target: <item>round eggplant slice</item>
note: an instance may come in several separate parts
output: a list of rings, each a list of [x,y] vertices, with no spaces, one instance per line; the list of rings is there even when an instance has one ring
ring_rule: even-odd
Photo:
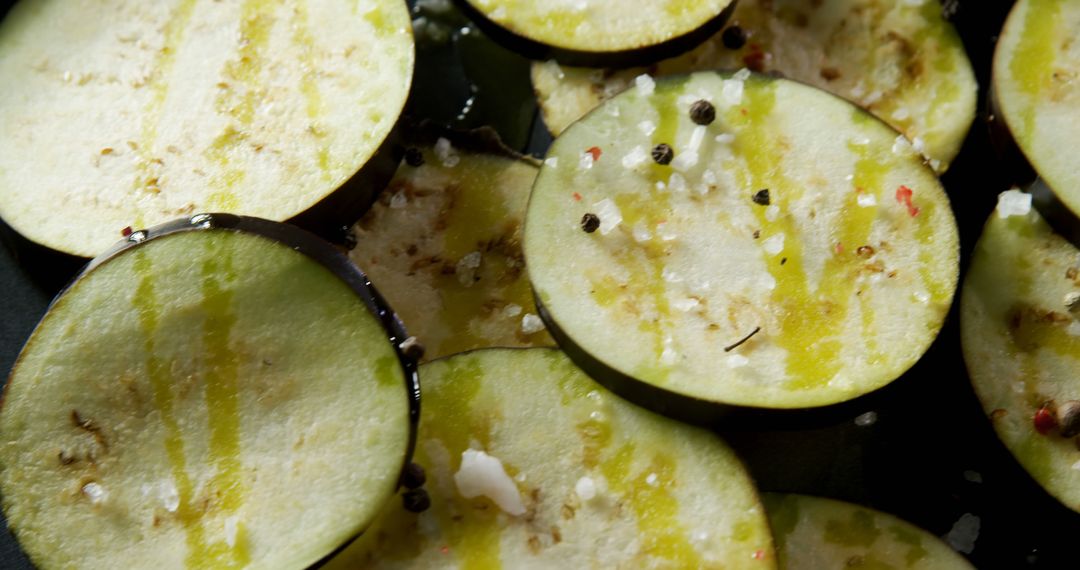
[[[278,0],[226,2],[112,0],[83,4],[26,0],[14,6],[0,27],[0,84],[5,86],[0,112],[0,217],[33,242],[80,257],[94,257],[115,241],[123,227],[144,227],[201,211],[226,211],[277,220],[291,219],[318,231],[355,222],[396,168],[389,141],[408,94],[413,65],[413,45],[407,6],[399,0],[321,0],[299,5]]]
[[[767,493],[763,497],[776,542],[780,568],[785,570],[855,568],[930,570],[973,570],[973,566],[944,542],[924,530],[888,514],[845,502],[801,495]]]
[[[535,310],[521,252],[521,231],[530,189],[538,171],[536,164],[497,146],[481,151],[469,140],[482,135],[460,133],[406,149],[406,156],[388,190],[354,228],[357,244],[350,256],[385,294],[400,316],[423,345],[426,360],[488,346],[532,346],[553,344]]]
[[[1075,372],[1080,364],[1080,251],[1052,231],[1031,205],[1030,196],[1014,190],[1003,193],[978,243],[965,281],[961,302],[961,327],[964,355],[974,388],[1000,439],[1034,480],[1069,508],[1080,511],[1080,454],[1076,437],[1080,421],[1080,379]]]
[[[359,272],[329,245],[300,230],[274,222],[216,214],[133,233],[129,241],[96,261],[54,302],[24,348],[6,386],[0,420],[0,487],[6,519],[31,559],[40,567],[131,568],[301,568],[319,561],[363,531],[394,491],[411,450],[418,404],[414,362],[404,359],[391,341],[405,334]]]
[[[673,56],[693,48],[721,28],[734,9],[735,0],[679,0],[660,2],[645,0],[554,0],[539,2],[528,0],[457,0],[458,4],[489,36],[527,57],[535,59],[555,58],[569,65],[602,66],[619,66],[638,65]]]
[[[954,27],[942,17],[940,3],[930,0],[919,5],[891,0],[826,0],[818,3],[801,0],[740,0],[727,28],[690,52],[648,68],[617,70],[593,70],[560,66],[554,61],[533,64],[532,78],[548,129],[557,134],[603,101],[628,87],[641,73],[663,76],[702,70],[747,68],[757,71],[775,73],[825,89],[867,109],[910,138],[939,174],[945,171],[958,152],[976,113],[977,86],[972,67]]]
[[[389,505],[371,530],[328,565],[332,568],[703,568],[775,568],[775,558],[766,518],[751,480],[733,452],[715,435],[642,410],[605,391],[553,348],[479,350],[422,365],[425,399],[416,458],[426,472],[430,508],[419,514],[406,511],[401,503]]]
[[[534,186],[526,218],[525,255],[540,311],[556,341],[592,376],[637,403],[682,416],[734,411],[732,407],[781,409],[824,406],[849,400],[890,383],[919,359],[939,331],[954,294],[958,271],[958,240],[954,217],[939,181],[904,137],[853,104],[804,84],[743,72],[732,74],[705,72],[640,84],[602,105],[555,140]],[[698,124],[703,107],[716,117],[710,124]]]
[[[1080,174],[1076,170],[1071,150],[1080,142],[1080,123],[1077,118],[1080,107],[1080,89],[1073,80],[1080,72],[1080,54],[1075,43],[1075,30],[1080,24],[1080,4],[1073,2],[1017,0],[1009,15],[996,46],[993,69],[993,103],[1015,145],[1046,184],[1055,191],[1063,203],[1075,213],[1080,213]]]

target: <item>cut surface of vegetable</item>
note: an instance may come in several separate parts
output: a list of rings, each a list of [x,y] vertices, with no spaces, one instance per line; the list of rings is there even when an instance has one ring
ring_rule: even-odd
[[[1070,509],[1080,511],[1080,457],[1076,437],[1080,422],[1080,380],[1075,373],[1080,363],[1080,276],[1080,251],[1053,232],[1031,205],[1030,196],[1017,191],[1004,192],[977,245],[961,296],[961,328],[964,356],[974,388],[1000,439],[1034,480]]]
[[[528,271],[543,315],[560,346],[596,379],[646,406],[632,391],[645,389],[651,401],[691,399],[719,405],[718,409],[819,407],[849,400],[890,383],[920,358],[936,335],[950,306],[958,274],[957,228],[948,201],[938,180],[903,136],[858,107],[810,86],[743,72],[732,74],[702,72],[634,87],[604,104],[556,138],[535,184],[526,217],[525,248]],[[600,219],[594,233],[582,228],[588,214]],[[705,109],[711,109],[714,121],[699,125]]]
[[[330,568],[728,568],[775,568],[775,558],[765,517],[749,477],[729,448],[712,433],[678,423],[630,405],[594,383],[557,350],[544,348],[479,350],[422,365],[425,399],[416,459],[426,470],[431,507],[420,515],[405,511],[400,503],[389,505],[369,533],[328,564]]]
[[[5,133],[0,153],[0,217],[29,240],[74,255],[92,258],[114,242],[124,227],[144,227],[201,211],[226,211],[279,220],[322,215],[329,217],[370,204],[368,182],[381,188],[394,169],[386,143],[408,96],[413,64],[413,46],[408,9],[401,0],[220,2],[115,0],[77,5],[26,0],[14,6],[0,27],[0,82],[6,89],[0,104],[0,131]]]
[[[1080,174],[1075,167],[1072,151],[1080,142],[1080,88],[1074,80],[1080,69],[1080,53],[1077,49],[1075,31],[1080,24],[1080,4],[1075,2],[1019,0],[1013,6],[996,46],[993,70],[993,97],[998,112],[1017,146],[1037,173],[1073,213],[1080,213]]]
[[[429,360],[455,353],[490,346],[528,346],[553,344],[536,313],[521,251],[521,232],[529,191],[539,169],[525,158],[455,147],[448,138],[439,138],[434,144],[410,147],[391,185],[354,229],[357,245],[349,256],[366,272],[425,348],[424,358]]]
[[[555,61],[533,63],[532,77],[547,127],[556,134],[608,98],[634,84],[634,78],[646,72],[658,77],[701,70],[749,68],[756,71],[772,72],[825,89],[866,108],[914,141],[936,170],[943,173],[957,154],[976,113],[977,87],[972,66],[953,26],[942,17],[942,8],[936,0],[916,3],[887,0],[826,0],[818,3],[799,0],[740,0],[727,27],[687,54],[660,62],[655,67],[620,70],[596,70],[559,66]]]
[[[247,218],[230,229],[203,226],[225,217],[196,217],[199,227],[134,233],[131,246],[99,259],[56,300],[24,348],[6,386],[0,420],[0,485],[7,522],[32,560],[42,568],[302,568],[315,563],[360,533],[394,492],[413,437],[415,365],[401,359],[380,319],[362,275],[330,246],[289,226]]]
[[[945,543],[926,531],[891,515],[842,501],[801,495],[766,493],[763,498],[775,538],[780,569],[789,570],[807,570],[849,568],[932,570],[973,570],[973,566]]]
[[[529,57],[553,54],[562,60],[580,65],[609,64],[629,60],[639,63],[664,57],[663,53],[670,48],[676,52],[694,47],[697,34],[705,31],[706,38],[713,27],[718,27],[731,12],[733,0],[682,0],[662,2],[635,0],[553,0],[542,2],[527,0],[458,0],[481,25],[490,24],[496,26],[494,36],[504,36]]]

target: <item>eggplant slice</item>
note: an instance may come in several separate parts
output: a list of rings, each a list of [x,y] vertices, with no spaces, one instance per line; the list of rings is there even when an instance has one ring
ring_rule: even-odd
[[[849,568],[931,570],[973,570],[973,566],[944,542],[924,530],[888,514],[841,501],[801,495],[766,493],[763,497],[776,542],[780,568],[787,570],[809,570]]]
[[[424,358],[429,360],[459,352],[491,346],[536,346],[553,344],[535,310],[521,252],[521,231],[530,189],[539,169],[534,162],[498,147],[489,133],[490,150],[479,150],[473,140],[480,134],[448,133],[429,144],[410,147],[391,185],[353,230],[358,243],[349,257],[363,268],[425,348]]]
[[[1031,205],[1030,196],[1014,190],[1002,194],[995,214],[990,218],[977,245],[961,296],[961,327],[964,356],[974,388],[1000,439],[1035,481],[1070,509],[1080,511],[1080,455],[1076,434],[1080,421],[1080,377],[1075,373],[1080,365],[1080,321],[1077,313],[1080,296],[1080,250],[1053,232]]]
[[[743,72],[732,74],[704,72],[654,82],[643,76],[633,88],[605,103],[556,139],[536,181],[526,217],[525,252],[530,279],[549,330],[566,352],[599,381],[642,405],[673,411],[701,402],[724,414],[740,407],[779,409],[818,407],[849,400],[890,383],[921,357],[940,329],[953,297],[958,273],[958,238],[954,217],[939,181],[904,137],[863,110],[828,93],[791,81]]]
[[[93,257],[119,238],[123,227],[145,227],[201,211],[226,211],[277,220],[293,219],[317,229],[354,223],[389,179],[395,166],[388,141],[408,95],[413,65],[413,44],[407,7],[401,0],[318,0],[300,4],[281,0],[224,2],[114,0],[82,4],[25,0],[14,6],[0,27],[0,83],[6,89],[0,103],[0,217],[29,240],[76,256]]]
[[[1017,0],[1009,15],[996,46],[993,69],[993,98],[995,109],[1000,116],[1014,144],[1020,151],[1036,172],[1074,214],[1080,215],[1080,174],[1075,167],[1073,150],[1080,141],[1080,123],[1077,111],[1080,106],[1080,89],[1075,80],[1080,71],[1080,54],[1076,42],[1076,30],[1080,23],[1080,5],[1072,2]]]
[[[457,0],[457,4],[492,38],[527,57],[534,59],[555,58],[569,65],[602,66],[625,66],[646,64],[690,50],[722,27],[734,9],[736,2],[732,0],[671,0],[660,2],[645,0],[549,0],[541,2],[530,0]]]
[[[387,507],[376,525],[350,548],[329,563],[328,568],[642,568],[775,568],[775,558],[767,521],[750,478],[730,449],[714,434],[658,416],[627,403],[595,384],[560,352],[548,348],[479,350],[422,365],[425,399],[416,458],[426,471],[430,508],[419,514],[407,512],[400,502]]]
[[[954,27],[943,18],[941,5],[935,0],[916,3],[887,0],[825,0],[819,3],[802,0],[740,0],[727,28],[688,53],[650,67],[621,70],[594,70],[559,66],[557,62],[533,63],[532,79],[548,130],[557,134],[594,107],[629,86],[640,73],[664,76],[701,70],[750,68],[755,71],[775,73],[822,88],[857,103],[905,134],[926,157],[939,174],[945,171],[960,149],[975,115],[978,88],[972,67]]]
[[[399,342],[404,332],[349,260],[313,236],[284,224],[225,215],[200,215],[146,232],[135,232],[124,245],[97,260],[55,301],[24,348],[6,386],[0,418],[0,483],[6,520],[33,561],[43,568],[302,568],[319,561],[363,531],[394,492],[411,449],[418,407],[415,362],[404,359],[389,338]]]

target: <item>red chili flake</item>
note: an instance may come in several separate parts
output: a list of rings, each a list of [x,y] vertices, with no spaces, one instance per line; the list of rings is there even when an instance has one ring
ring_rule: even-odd
[[[602,150],[598,147],[594,146],[585,151],[591,155],[594,162],[598,160],[602,154]]]
[[[912,203],[913,194],[913,190],[902,184],[897,190],[895,195],[897,202],[905,205],[910,216],[914,217],[918,215],[920,211],[920,209]]]
[[[757,560],[761,560],[765,558],[765,552],[762,550],[756,550],[752,556],[753,559]]]
[[[575,201],[580,201],[582,200],[582,196],[578,192],[574,192],[572,196]]]
[[[133,232],[133,230],[131,226],[127,226],[121,230],[121,233],[122,237],[126,237],[130,236]]]
[[[844,250],[843,244],[838,242],[835,246],[835,253],[838,254],[842,254]]]
[[[1044,405],[1035,414],[1033,418],[1033,423],[1036,430],[1040,435],[1045,435],[1059,426],[1055,416],[1048,406]]]
[[[445,555],[449,553],[449,549],[448,546],[443,546],[440,548],[440,552]]]
[[[747,109],[743,108],[739,110],[743,116],[746,116],[748,113]]]
[[[757,72],[761,72],[765,70],[768,60],[771,59],[770,55],[762,51],[755,50],[751,53],[747,54],[743,59],[745,66],[751,70]]]

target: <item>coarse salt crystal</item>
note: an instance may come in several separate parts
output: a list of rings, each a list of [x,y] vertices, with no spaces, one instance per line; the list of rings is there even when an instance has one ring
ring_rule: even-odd
[[[672,307],[681,312],[688,312],[695,308],[701,303],[696,299],[688,297],[677,299],[672,302]]]
[[[513,481],[506,472],[500,460],[481,451],[469,448],[462,453],[461,464],[458,472],[454,474],[454,481],[458,491],[464,498],[469,499],[484,496],[490,499],[503,511],[514,516],[520,516],[526,512],[519,490]]]
[[[666,184],[662,181],[658,181],[655,183],[655,187],[657,191],[664,191],[666,188]]]
[[[913,298],[920,303],[925,303],[929,302],[930,298],[929,293],[920,290],[913,293]]]
[[[683,279],[677,272],[673,270],[666,266],[661,272],[661,276],[664,281],[668,283],[679,283],[683,281]]]
[[[643,97],[647,97],[652,95],[655,89],[655,81],[647,74],[642,74],[638,76],[634,80],[638,95]]]
[[[910,142],[902,135],[898,135],[895,139],[891,150],[893,154],[898,155],[906,153],[912,150]]]
[[[651,486],[657,486],[658,482],[658,475],[655,473],[650,473],[646,478],[646,483]]]
[[[621,212],[613,200],[607,198],[594,204],[596,214],[600,219],[600,223],[599,230],[602,235],[607,235],[617,227],[622,221],[622,217]]]
[[[653,238],[646,225],[642,223],[638,223],[633,227],[632,231],[632,235],[635,241],[639,242],[639,243],[647,241]]]
[[[595,161],[593,154],[588,152],[583,152],[579,159],[579,169],[584,170],[588,170],[592,168]]]
[[[558,79],[561,80],[565,78],[565,74],[560,66],[555,59],[551,59],[542,65]]]
[[[557,168],[558,166],[558,158],[556,157],[552,157],[545,159],[544,164],[552,168]]]
[[[779,206],[772,204],[766,208],[765,215],[766,219],[771,222],[776,220],[779,216],[780,212]]]
[[[582,501],[589,501],[595,497],[597,491],[595,482],[590,477],[584,476],[577,481],[575,485],[575,492]]]
[[[922,138],[918,137],[914,137],[912,140],[912,148],[921,154],[925,152],[926,148],[925,142]]]
[[[779,233],[769,237],[762,242],[763,249],[770,255],[776,255],[783,251],[785,238],[784,234]]]
[[[440,161],[443,166],[450,167],[456,166],[460,160],[460,158],[454,150],[449,140],[443,137],[437,139],[434,149],[436,156]]]
[[[672,365],[677,361],[678,355],[673,346],[665,346],[662,351],[660,358],[660,362],[665,365]]]
[[[863,102],[866,106],[872,105],[880,101],[883,96],[883,92],[879,90],[875,90],[868,95]]]
[[[899,108],[892,113],[891,116],[894,120],[902,121],[908,119],[910,116],[910,111],[906,108]]]
[[[408,199],[404,191],[397,191],[391,198],[389,206],[394,209],[401,209],[407,206]]]
[[[696,166],[699,161],[699,156],[697,152],[689,150],[677,155],[671,163],[672,168],[680,172],[684,172],[693,167]]]
[[[512,318],[522,313],[523,309],[522,306],[512,303],[505,306],[503,310],[503,314],[507,317]]]
[[[229,548],[235,547],[238,530],[239,520],[237,516],[233,516],[226,519],[224,523],[225,540],[226,544]]]
[[[668,184],[670,190],[674,192],[686,192],[688,188],[685,178],[678,173],[673,173],[669,179]]]
[[[714,138],[715,141],[721,144],[729,144],[735,141],[735,135],[732,133],[722,133]]]
[[[726,363],[728,367],[734,369],[744,367],[749,364],[749,359],[743,355],[737,354],[731,354],[726,359]]]
[[[474,251],[462,257],[455,266],[455,273],[460,284],[467,287],[473,285],[475,281],[476,271],[480,266],[482,262],[482,254],[478,251]]]
[[[721,98],[727,105],[732,106],[740,104],[742,101],[744,89],[744,82],[736,79],[724,80],[721,89]]]
[[[1023,216],[1028,214],[1031,210],[1032,196],[1017,189],[1012,189],[998,195],[997,213],[998,217],[1003,219],[1012,216]]]
[[[82,486],[81,491],[91,502],[96,504],[102,502],[107,495],[106,489],[96,482],[89,482]]]
[[[869,411],[859,415],[855,418],[854,423],[858,426],[863,427],[867,427],[872,425],[877,422],[878,416],[876,412],[872,411]]]
[[[872,194],[863,192],[858,194],[857,199],[857,204],[861,207],[872,207],[877,205],[876,197]]]
[[[521,325],[521,329],[524,334],[533,334],[542,331],[545,327],[543,322],[538,315],[527,313],[522,318]]]
[[[640,121],[637,126],[640,131],[646,136],[650,136],[654,133],[656,129],[656,125],[652,121],[648,120]]]
[[[649,158],[649,154],[643,146],[639,145],[634,147],[631,151],[624,156],[621,161],[623,167],[629,169],[635,168],[645,163]]]
[[[966,554],[970,554],[974,548],[980,532],[981,521],[979,517],[970,513],[964,513],[954,524],[944,538],[947,543],[956,551]]]
[[[705,136],[707,130],[705,126],[699,125],[695,127],[687,144],[687,150],[695,153],[699,150]]]

